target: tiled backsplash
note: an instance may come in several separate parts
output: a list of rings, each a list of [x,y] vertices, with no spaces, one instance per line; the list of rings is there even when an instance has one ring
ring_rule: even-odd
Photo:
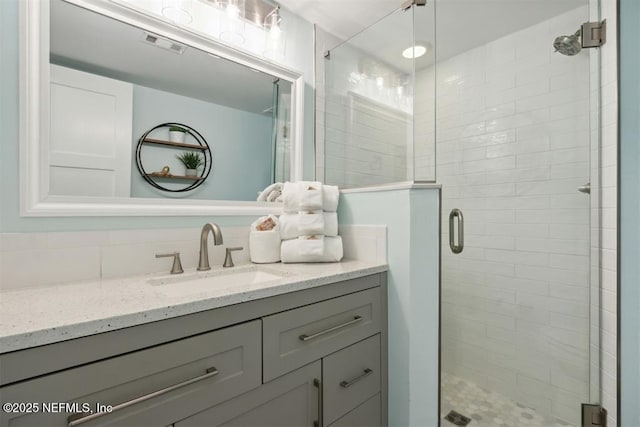
[[[0,234],[0,288],[4,289],[46,285],[83,280],[123,277],[140,274],[169,271],[171,267],[171,260],[167,258],[155,258],[156,253],[180,251],[183,268],[196,268],[198,260],[200,228],[178,229],[133,230],[74,232],[30,233]],[[243,246],[245,250],[234,253],[234,261],[248,263],[248,227],[228,227],[223,229],[224,245],[216,246],[211,242],[209,246],[211,265],[223,264],[225,246]]]
[[[0,291],[25,287],[43,286],[77,281],[106,279],[153,273],[170,272],[171,258],[155,258],[155,253],[180,252],[184,269],[194,269],[198,264],[200,228],[175,229],[98,231],[84,232],[19,233],[0,234]],[[345,258],[386,262],[386,227],[372,226],[348,226],[340,229],[343,236]],[[225,254],[224,247],[241,246],[245,249],[234,253],[233,258],[236,265],[249,263],[248,227],[222,227],[224,245],[215,246],[209,236],[209,257],[211,266],[222,266]]]

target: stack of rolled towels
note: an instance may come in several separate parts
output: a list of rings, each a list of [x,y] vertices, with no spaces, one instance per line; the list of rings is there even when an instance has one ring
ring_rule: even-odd
[[[343,256],[343,249],[342,240],[338,233],[338,223],[337,212],[339,197],[339,187],[326,185],[315,181],[285,182],[282,189],[283,213],[279,218],[279,226],[281,241],[280,259],[284,263],[313,262],[336,262],[341,260]]]

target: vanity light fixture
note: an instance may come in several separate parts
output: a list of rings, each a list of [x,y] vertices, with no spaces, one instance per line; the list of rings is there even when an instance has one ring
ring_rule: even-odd
[[[276,6],[264,19],[264,23],[263,25],[266,30],[270,33],[278,33],[281,31],[280,24],[282,20],[280,13],[280,6]]]
[[[224,17],[221,23],[220,39],[230,44],[241,45],[245,43],[245,0],[223,0],[220,4],[224,11]]]
[[[285,38],[281,26],[282,19],[280,13],[280,7],[277,6],[265,17],[263,26],[266,32],[265,48],[264,53],[265,56],[275,59],[284,59],[285,43]]]

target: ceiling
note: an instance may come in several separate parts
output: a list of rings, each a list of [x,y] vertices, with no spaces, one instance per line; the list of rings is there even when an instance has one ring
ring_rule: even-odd
[[[589,4],[587,0],[427,0],[427,7],[416,8],[416,40],[432,42],[437,39],[437,60],[445,59],[535,24],[572,9]],[[400,53],[411,44],[411,18],[398,13],[402,0],[280,0],[281,5],[344,40],[350,38],[387,15],[395,12],[394,16],[381,21],[352,42],[356,46],[400,68],[406,68]],[[582,22],[577,22],[566,28],[566,34],[573,34]],[[432,61],[424,59],[417,67],[429,65]]]

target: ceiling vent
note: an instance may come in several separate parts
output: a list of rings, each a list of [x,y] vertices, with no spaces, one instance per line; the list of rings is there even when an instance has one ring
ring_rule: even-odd
[[[144,32],[142,40],[144,42],[155,46],[172,52],[178,54],[183,54],[187,47],[168,39],[159,36],[155,34]]]

